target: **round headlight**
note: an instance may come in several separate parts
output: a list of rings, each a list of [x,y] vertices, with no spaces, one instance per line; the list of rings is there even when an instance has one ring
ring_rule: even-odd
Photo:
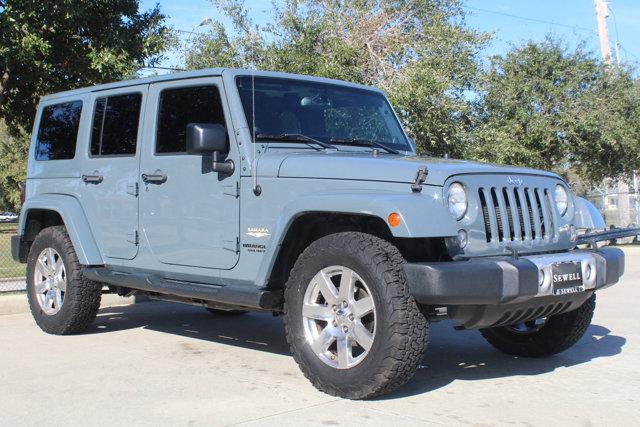
[[[467,210],[468,204],[466,192],[462,184],[456,182],[451,185],[448,190],[447,197],[448,206],[449,210],[456,220],[460,220],[465,214]]]
[[[557,208],[561,216],[565,215],[568,209],[569,204],[568,203],[568,195],[566,190],[563,185],[558,184],[555,188],[554,195],[554,200]]]

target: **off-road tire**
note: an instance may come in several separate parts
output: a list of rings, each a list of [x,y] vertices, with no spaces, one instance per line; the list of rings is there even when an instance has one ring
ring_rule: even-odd
[[[62,335],[78,333],[84,331],[94,321],[100,306],[102,284],[86,279],[81,272],[82,267],[64,226],[54,226],[43,229],[36,237],[30,249],[27,262],[27,294],[31,313],[37,324],[44,332],[57,335]],[[34,281],[34,271],[38,256],[45,248],[52,248],[56,250],[62,259],[66,270],[67,283],[62,308],[55,314],[49,315],[44,312],[37,300]]]
[[[537,358],[546,357],[565,351],[579,341],[589,327],[596,305],[596,297],[595,293],[581,306],[576,310],[550,317],[536,332],[518,333],[508,327],[499,327],[483,329],[480,331],[483,337],[492,345],[499,350],[507,354],[516,356]]]
[[[284,321],[287,340],[294,358],[303,373],[317,389],[332,395],[350,399],[365,399],[389,393],[406,383],[414,374],[424,355],[428,341],[429,325],[410,293],[403,268],[404,260],[397,248],[386,241],[368,234],[357,232],[343,232],[322,237],[307,247],[295,262],[285,287]],[[307,287],[314,276],[322,269],[334,265],[340,265],[350,268],[363,278],[370,290],[376,306],[376,330],[372,347],[362,362],[348,369],[337,369],[327,365],[313,352],[305,339],[302,317],[303,298]]]
[[[206,310],[211,314],[217,316],[229,316],[229,317],[242,315],[248,313],[248,312],[249,311],[233,309],[235,310],[224,310],[205,307]]]

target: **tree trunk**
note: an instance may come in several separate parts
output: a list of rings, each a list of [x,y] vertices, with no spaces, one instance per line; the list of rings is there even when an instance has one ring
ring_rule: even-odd
[[[2,71],[2,75],[0,77],[0,110],[4,102],[4,99],[7,88],[7,84],[9,79],[9,71],[8,67],[4,67]]]

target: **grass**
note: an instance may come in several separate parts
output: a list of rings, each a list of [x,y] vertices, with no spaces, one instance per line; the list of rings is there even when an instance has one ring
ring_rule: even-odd
[[[8,224],[0,224],[0,279],[16,277],[23,277],[25,274],[25,266],[14,261],[11,255],[11,236],[17,231],[17,224],[13,223]]]

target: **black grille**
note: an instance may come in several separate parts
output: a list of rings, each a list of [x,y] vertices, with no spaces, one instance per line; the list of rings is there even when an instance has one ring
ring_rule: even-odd
[[[484,219],[486,242],[495,241],[503,242],[510,241],[530,241],[538,239],[547,239],[556,237],[555,220],[555,211],[550,193],[546,188],[493,187],[489,188],[480,187],[478,193]]]

